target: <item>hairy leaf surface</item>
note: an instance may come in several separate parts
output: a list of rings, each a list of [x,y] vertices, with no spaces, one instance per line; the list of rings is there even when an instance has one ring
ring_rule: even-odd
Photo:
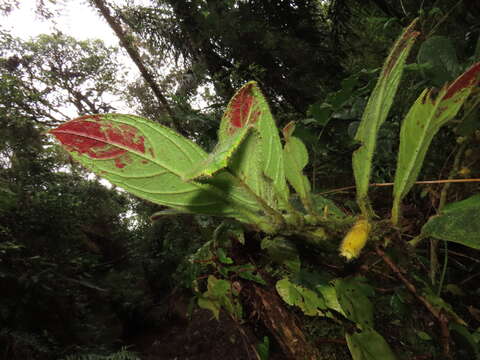
[[[480,222],[477,220],[480,213],[480,193],[467,199],[447,205],[440,214],[429,219],[422,229],[422,236],[430,236],[438,239],[455,242],[476,249],[480,249]]]
[[[231,136],[218,143],[217,145],[204,161],[197,165],[193,171],[187,174],[185,180],[189,181],[201,178],[206,178],[210,177],[219,171],[226,168],[228,165],[229,161],[245,139],[251,127],[245,126]]]
[[[229,169],[252,189],[257,195],[266,200],[271,207],[278,209],[279,205],[274,193],[288,194],[285,177],[281,143],[277,128],[266,100],[256,82],[252,81],[244,85],[231,100],[221,122],[219,132],[219,142],[222,143],[246,127],[252,126],[255,131],[250,133],[233,157]]]
[[[51,131],[75,159],[94,172],[130,192],[144,199],[182,211],[234,217],[248,223],[248,213],[257,210],[254,201],[234,186],[228,174],[222,174],[216,178],[215,186],[183,181],[184,176],[197,164],[205,160],[208,156],[200,147],[168,128],[137,116],[115,114],[86,116],[70,121]]]
[[[424,90],[409,111],[402,124],[400,135],[400,146],[394,185],[394,204],[392,210],[392,222],[398,222],[400,202],[412,187],[418,176],[427,151],[434,136],[443,125],[456,116],[461,107],[470,94],[473,88],[479,82],[480,64],[479,62],[465,72],[451,84],[444,87],[435,98],[431,89]]]
[[[402,75],[405,62],[412,46],[419,33],[414,30],[416,19],[403,33],[397,41],[391,51],[383,67],[378,81],[369,99],[356,134],[355,139],[362,144],[353,154],[353,167],[357,190],[357,197],[359,205],[364,215],[368,215],[369,211],[368,190],[372,166],[372,161],[375,149],[378,131],[385,120],[392,104]]]

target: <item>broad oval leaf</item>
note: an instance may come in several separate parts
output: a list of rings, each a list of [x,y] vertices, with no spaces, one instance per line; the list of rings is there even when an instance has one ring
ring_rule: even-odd
[[[355,139],[362,144],[353,154],[353,167],[357,191],[357,200],[364,216],[369,216],[371,211],[368,199],[368,190],[371,173],[372,161],[375,149],[378,131],[385,120],[392,104],[402,75],[405,62],[412,46],[419,33],[414,30],[417,20],[414,20],[405,30],[393,47],[382,69],[380,76],[374,89],[369,99],[356,134]]]
[[[440,214],[429,219],[422,229],[422,236],[430,236],[442,240],[454,242],[476,249],[480,249],[480,224],[479,220],[480,208],[480,193],[467,199],[447,205]]]
[[[252,201],[242,195],[240,190],[235,188],[227,173],[216,179],[216,186],[182,181],[184,177],[195,165],[207,159],[207,154],[194,143],[168,128],[138,116],[114,114],[84,116],[68,122],[51,131],[73,157],[89,169],[129,192],[144,199],[182,211],[233,217],[245,222],[249,222],[249,214],[258,210]]]
[[[480,63],[477,63],[466,71],[451,84],[445,86],[435,98],[432,94],[432,90],[425,89],[411,108],[403,121],[400,133],[400,145],[393,191],[394,197],[392,212],[392,223],[397,224],[400,214],[400,202],[414,184],[421,169],[427,151],[434,136],[442,126],[455,117],[475,86],[479,83]]]
[[[432,36],[423,42],[418,52],[417,58],[418,64],[430,64],[429,68],[423,71],[428,78],[432,80],[432,85],[439,87],[452,80],[459,74],[459,66],[456,52],[454,44],[448,37],[442,36]]]

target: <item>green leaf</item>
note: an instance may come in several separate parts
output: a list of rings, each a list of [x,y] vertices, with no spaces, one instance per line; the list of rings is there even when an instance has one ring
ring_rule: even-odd
[[[268,254],[273,261],[279,264],[284,265],[293,272],[295,273],[300,270],[301,264],[299,255],[298,250],[293,242],[284,237],[278,236],[273,238],[267,237],[262,240],[261,244],[261,248],[267,251]]]
[[[288,278],[280,279],[276,284],[276,288],[278,293],[286,303],[292,306],[298,306],[303,311],[305,315],[312,316],[316,316],[321,314],[321,310],[326,308],[325,304],[322,298],[319,297],[317,293],[300,285],[292,283]]]
[[[218,279],[211,274],[208,278],[207,291],[200,295],[198,299],[198,305],[203,308],[211,310],[216,319],[219,320],[219,312],[222,307],[233,316],[239,318],[241,317],[242,313],[241,305],[237,301],[233,299],[230,282],[222,279]]]
[[[303,174],[303,170],[308,163],[308,153],[306,147],[300,139],[291,135],[293,133],[295,126],[293,122],[288,123],[283,130],[285,141],[285,145],[283,151],[284,164],[286,177],[291,186],[295,189],[306,209],[310,211],[312,210],[311,189],[310,183],[307,177]]]
[[[455,48],[451,40],[444,36],[432,36],[421,44],[417,57],[418,64],[427,64],[430,66],[423,72],[427,77],[432,80],[433,85],[440,87],[452,80],[458,75],[459,66]]]
[[[267,360],[269,359],[270,347],[270,341],[268,336],[264,336],[263,339],[263,341],[258,344],[257,345],[257,351],[260,358],[260,360]]]
[[[246,280],[253,281],[254,281],[262,285],[266,285],[267,284],[265,280],[258,274],[256,273],[257,269],[253,264],[247,263],[248,264],[239,265],[236,269],[238,276]],[[233,270],[233,267],[229,268]]]
[[[274,193],[281,194],[283,198],[288,198],[288,189],[285,178],[281,143],[277,128],[266,100],[256,82],[252,81],[244,85],[231,100],[221,122],[219,132],[219,142],[222,143],[242,129],[251,125],[255,131],[249,135],[232,159],[231,171],[251,188],[257,195],[266,200],[272,208],[278,209],[280,205]],[[270,182],[264,180],[266,176]]]
[[[199,163],[207,159],[207,154],[194,143],[168,128],[143,118],[130,115],[108,114],[84,116],[66,123],[51,131],[73,157],[87,168],[129,192],[135,195],[155,203],[171,207],[182,212],[199,213],[232,217],[244,222],[253,222],[259,209],[255,200],[235,185],[234,180],[228,173],[220,174],[211,185],[182,181],[186,174]]]
[[[212,296],[213,297],[220,298],[226,296],[230,290],[231,286],[230,282],[226,281],[227,280],[218,279],[212,275],[211,274],[208,278],[208,283],[207,287],[208,291],[208,295]]]
[[[313,194],[313,201],[316,212],[325,216],[340,219],[345,219],[346,215],[333,201],[322,196],[318,194]]]
[[[395,360],[396,357],[386,341],[379,333],[371,329],[358,333],[350,334],[346,333],[346,338],[348,347],[352,356],[353,360]]]
[[[443,240],[458,243],[476,249],[480,249],[480,222],[478,219],[480,212],[480,193],[467,199],[447,205],[440,214],[429,219],[422,229],[422,236],[428,236]]]
[[[361,209],[363,214],[367,216],[371,213],[368,197],[368,190],[371,173],[373,155],[375,150],[377,135],[381,125],[385,120],[392,104],[403,72],[403,68],[411,48],[415,40],[419,33],[414,30],[417,20],[414,20],[405,30],[393,47],[383,67],[377,83],[369,99],[360,124],[356,134],[355,139],[362,144],[353,154],[353,167],[357,190],[357,200]]]
[[[475,340],[475,337],[468,331],[467,327],[451,322],[449,325],[449,327],[452,332],[453,338],[455,342],[456,346],[460,347],[459,352],[461,351],[466,358],[476,359],[480,359],[480,347]]]
[[[335,279],[334,284],[338,300],[343,310],[343,312],[348,319],[356,323],[360,328],[365,329],[373,328],[373,306],[372,304],[366,295],[366,289],[371,288],[360,278],[347,278],[343,279]]]
[[[332,105],[324,103],[316,103],[311,105],[310,105],[308,109],[308,116],[309,114],[312,118],[313,117],[312,121],[319,125],[323,127],[327,125],[331,118],[331,115],[333,111]]]
[[[237,131],[231,136],[224,138],[222,142],[219,142],[212,152],[208,156],[205,160],[200,163],[194,170],[185,176],[185,180],[188,181],[211,177],[214,174],[228,166],[229,161],[232,157],[234,153],[240,146],[240,145],[245,139],[251,127],[249,126],[245,126]]]
[[[233,260],[229,257],[227,255],[224,249],[222,248],[218,248],[217,251],[217,255],[220,262],[224,264],[233,264]]]
[[[416,333],[419,338],[424,341],[430,341],[432,340],[431,336],[427,333],[423,331],[417,330],[416,329]]]
[[[334,284],[320,284],[315,286],[315,290],[320,294],[321,294],[325,302],[325,306],[329,309],[333,310],[346,317],[347,317],[338,299],[337,293]]]
[[[401,128],[399,153],[393,191],[394,197],[392,212],[392,221],[395,225],[398,221],[401,201],[411,188],[415,182],[421,169],[426,153],[434,136],[445,123],[454,118],[478,81],[480,70],[480,63],[477,63],[465,72],[451,84],[443,87],[435,99],[431,90],[424,90],[409,111],[404,120]]]
[[[221,307],[220,303],[216,300],[211,300],[207,298],[201,297],[199,297],[197,301],[199,307],[205,309],[212,311],[213,314],[216,320],[219,320],[219,312],[221,308]]]

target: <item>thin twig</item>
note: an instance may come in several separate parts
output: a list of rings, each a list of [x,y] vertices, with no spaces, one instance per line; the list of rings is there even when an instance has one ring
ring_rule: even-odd
[[[435,180],[417,181],[413,184],[435,184],[456,183],[463,183],[476,182],[480,182],[480,178],[471,178],[469,179],[449,179]],[[323,195],[325,194],[338,192],[355,189],[357,187],[354,185],[330,190],[318,193],[318,195]],[[375,183],[369,184],[369,186],[376,187],[383,187],[392,186],[395,184],[392,182],[388,183]]]
[[[121,44],[137,67],[143,78],[154,94],[163,110],[169,115],[172,123],[172,127],[180,133],[184,134],[184,131],[181,126],[180,122],[165,96],[163,95],[162,91],[155,80],[154,76],[144,63],[137,47],[132,40],[131,33],[125,30],[117,19],[111,14],[110,9],[104,0],[92,0],[92,2],[110,26],[117,36]]]

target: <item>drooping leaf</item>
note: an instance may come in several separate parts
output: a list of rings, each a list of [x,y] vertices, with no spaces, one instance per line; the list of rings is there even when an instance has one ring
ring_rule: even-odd
[[[438,239],[455,242],[475,249],[480,249],[480,223],[479,219],[480,209],[480,193],[467,199],[446,205],[440,214],[429,219],[422,229],[422,236],[430,236]]]
[[[256,190],[257,195],[265,199],[272,208],[278,208],[277,199],[272,195],[276,192],[288,198],[288,189],[286,185],[282,152],[282,148],[278,131],[267,102],[256,82],[252,81],[244,85],[231,100],[221,122],[219,132],[219,142],[222,143],[242,129],[247,126],[252,126],[256,131],[250,134],[242,145],[244,149],[237,152],[232,159],[234,163],[230,168],[232,172],[246,182],[249,187]],[[258,165],[250,162],[259,161]],[[264,180],[266,176],[270,182]]]
[[[294,136],[292,136],[295,126],[293,122],[287,124],[283,130],[285,142],[283,153],[286,177],[291,186],[295,189],[306,209],[312,212],[311,188],[309,180],[303,173],[303,169],[308,163],[308,153],[306,147],[300,139]]]
[[[371,211],[367,193],[369,184],[372,166],[372,161],[375,149],[377,136],[380,127],[385,120],[392,104],[402,75],[405,62],[412,46],[419,33],[413,30],[416,24],[415,19],[405,30],[393,47],[383,67],[377,83],[369,99],[360,124],[356,134],[355,139],[362,144],[353,154],[353,167],[357,190],[357,200],[364,216],[368,216]]]
[[[394,202],[392,210],[392,221],[395,225],[399,219],[400,202],[412,187],[418,176],[429,146],[434,136],[443,125],[456,116],[461,107],[470,94],[474,86],[479,83],[480,65],[479,62],[466,71],[451,84],[442,88],[439,94],[434,98],[431,90],[424,90],[409,111],[402,124],[400,135],[400,146],[393,192],[394,196]]]
[[[68,122],[51,131],[69,153],[87,168],[133,194],[150,201],[176,209],[183,212],[190,212],[234,217],[243,222],[249,222],[249,214],[259,210],[254,200],[237,188],[227,173],[221,174],[216,179],[216,186],[182,181],[183,177],[197,164],[205,160],[207,155],[200,147],[168,128],[137,116],[113,114],[84,116]]]
[[[361,331],[360,333],[346,334],[346,338],[348,347],[352,356],[353,360],[395,360],[396,357],[386,341],[385,340],[382,335],[372,329]]]
[[[452,81],[458,74],[459,66],[456,51],[452,41],[448,37],[442,36],[432,36],[422,43],[418,52],[417,58],[418,64],[429,64],[428,68],[423,70],[426,76],[432,81],[433,85],[439,87],[443,86],[446,82]]]

